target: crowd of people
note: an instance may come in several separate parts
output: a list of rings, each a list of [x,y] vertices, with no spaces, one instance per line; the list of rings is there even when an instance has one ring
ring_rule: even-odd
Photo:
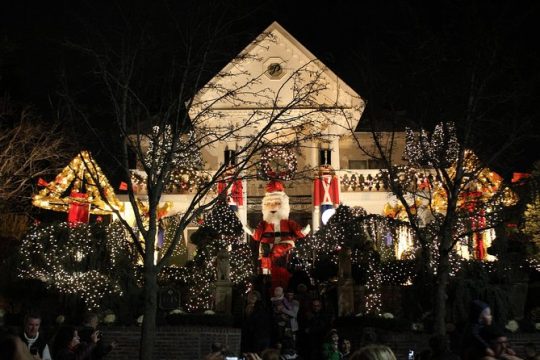
[[[331,311],[325,311],[323,302],[320,298],[313,295],[305,284],[299,283],[294,292],[291,288],[286,289],[275,287],[271,296],[267,296],[268,289],[263,286],[248,293],[246,299],[242,331],[241,351],[246,359],[307,360],[337,360],[360,359],[395,359],[391,350],[384,346],[375,344],[376,339],[372,336],[367,336],[362,339],[362,348],[353,353],[350,339],[342,337],[334,326],[335,319]],[[219,352],[213,352],[208,359],[219,359]],[[380,355],[369,357],[369,351],[375,351]]]
[[[241,346],[241,357],[234,356],[221,344],[215,343],[205,360],[226,360],[231,359],[260,360],[395,360],[396,356],[388,346],[381,344],[375,333],[366,331],[360,339],[351,339],[341,336],[335,326],[334,317],[324,309],[321,299],[312,295],[304,284],[298,284],[296,292],[278,287],[270,294],[253,289],[247,295],[244,311]],[[5,332],[0,335],[0,360],[101,360],[117,347],[117,342],[106,342],[98,329],[98,316],[94,313],[87,313],[80,327],[68,326],[61,326],[50,339],[41,332],[41,316],[37,314],[29,314],[25,316],[22,331],[18,333]],[[434,336],[430,338],[429,348],[417,353],[410,353],[408,360],[540,360],[540,355],[536,351],[534,344],[526,344],[524,357],[519,357],[511,347],[505,332],[494,323],[489,305],[476,299],[471,305],[469,324],[462,332],[461,341],[451,349],[450,343],[446,336]]]
[[[5,330],[0,336],[0,360],[101,360],[117,346],[117,342],[107,342],[103,340],[101,332],[97,329],[98,321],[98,315],[94,313],[85,314],[81,327],[69,326],[61,326],[51,338],[47,337],[41,330],[42,317],[36,313],[32,313],[25,316],[22,330],[20,334]]]
[[[294,292],[291,288],[284,290],[279,287],[275,287],[271,296],[267,295],[268,289],[263,287],[248,293],[244,313],[241,350],[242,354],[280,354],[276,359],[331,360],[359,359],[355,355],[361,350],[353,351],[352,344],[361,349],[379,344],[376,334],[367,332],[359,339],[342,338],[335,326],[333,311],[325,311],[322,300],[312,292],[307,291],[305,284],[299,284]],[[451,345],[447,336],[432,336],[429,342],[429,348],[409,354],[410,360],[478,360],[492,360],[496,359],[515,360],[526,359],[518,356],[511,348],[503,329],[493,323],[490,307],[486,303],[476,300],[471,303],[469,324],[460,333],[459,339]],[[529,344],[526,360],[540,360],[540,356],[534,350],[534,346]],[[388,355],[373,357],[373,359],[392,359],[391,352],[388,348]],[[268,356],[262,359],[274,359],[274,357]]]

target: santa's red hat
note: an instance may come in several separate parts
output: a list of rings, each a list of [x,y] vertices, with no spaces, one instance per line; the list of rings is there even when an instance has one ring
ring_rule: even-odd
[[[284,192],[284,186],[282,182],[275,180],[273,180],[269,182],[266,187],[266,193],[280,192]]]

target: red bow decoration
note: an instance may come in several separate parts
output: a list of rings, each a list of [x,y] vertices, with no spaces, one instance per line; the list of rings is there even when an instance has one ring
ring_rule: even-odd
[[[522,173],[514,172],[511,181],[513,183],[517,183],[522,181],[532,176],[528,173]]]
[[[47,187],[49,183],[45,180],[43,178],[39,178],[37,184],[39,185],[37,186]]]
[[[128,190],[128,185],[127,183],[122,181],[119,186],[119,190]]]

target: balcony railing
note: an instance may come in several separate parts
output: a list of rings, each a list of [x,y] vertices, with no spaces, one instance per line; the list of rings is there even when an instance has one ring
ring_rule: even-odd
[[[336,171],[340,181],[341,192],[368,192],[389,191],[384,182],[379,169],[356,169],[354,170],[342,170]],[[411,187],[415,187],[418,189],[422,189],[428,186],[428,182],[432,184],[436,175],[434,171],[425,170],[424,172],[416,172],[413,174],[408,174],[411,178]]]
[[[341,192],[366,192],[387,191],[381,176],[379,169],[362,169],[360,170],[342,170],[336,171],[340,181]]]
[[[342,193],[351,192],[385,192],[389,191],[385,185],[379,169],[343,169],[335,172],[340,182],[340,189]],[[167,187],[164,192],[166,194],[192,194],[196,192],[196,187],[191,178],[185,175],[176,179],[174,186]],[[290,183],[295,183],[286,191],[290,195],[304,195],[312,193],[310,189],[306,191],[306,184],[309,188],[311,180],[305,179],[302,181],[298,180]],[[264,196],[265,182],[260,180],[249,180],[245,190],[252,196]],[[141,194],[145,194],[145,178],[144,173],[137,171],[132,171],[132,183],[137,193]],[[420,173],[415,174],[415,178],[416,184],[420,186],[426,181],[427,177],[432,177],[435,175],[428,173],[424,174]],[[202,175],[209,178],[213,175],[214,171],[205,171]],[[302,188],[296,190],[297,185]]]

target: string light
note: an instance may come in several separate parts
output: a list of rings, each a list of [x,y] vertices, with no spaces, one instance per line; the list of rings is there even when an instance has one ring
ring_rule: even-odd
[[[263,149],[261,156],[258,169],[259,177],[264,180],[285,180],[283,181],[291,180],[295,175],[297,168],[297,160],[295,154],[289,147],[281,146],[274,146]]]
[[[181,268],[175,268],[169,267],[159,274],[160,282],[179,283],[189,288],[188,295],[184,305],[187,312],[198,312],[213,308],[214,294],[214,284],[217,278],[216,267],[216,258],[219,251],[225,248],[230,251],[230,280],[233,285],[242,291],[250,286],[250,282],[255,270],[250,247],[243,239],[243,227],[236,215],[225,202],[220,200],[205,216],[199,230],[192,236],[192,240],[197,246],[197,252],[193,260]]]
[[[118,260],[123,256],[132,257],[126,250],[129,246],[126,241],[125,233],[121,225],[115,222],[109,225],[100,223],[72,225],[64,222],[59,224],[41,225],[35,225],[23,240],[20,247],[21,261],[19,268],[19,277],[27,279],[36,279],[45,282],[48,288],[53,288],[63,294],[77,295],[84,301],[88,309],[93,310],[99,309],[103,297],[109,295],[122,295],[118,277],[124,265]]]
[[[420,168],[425,166],[429,166],[437,168],[446,168],[456,161],[461,147],[460,147],[455,128],[454,122],[437,123],[432,134],[428,133],[423,128],[418,136],[410,128],[406,128],[406,137],[405,156],[412,166]]]
[[[158,126],[153,127],[148,149],[144,158],[144,161],[147,166],[155,170],[156,173],[161,173],[163,164],[167,162],[170,155],[171,169],[180,169],[183,171],[190,172],[198,169],[202,169],[204,163],[198,146],[196,134],[193,130],[180,134],[174,133],[170,125],[166,125],[162,128]]]
[[[382,305],[381,293],[382,275],[380,269],[374,256],[370,255],[367,262],[367,274],[366,291],[367,289],[365,308],[367,314],[373,314],[377,315],[380,314]]]
[[[72,201],[90,203],[90,214],[107,215],[112,213],[114,209],[123,210],[123,205],[116,196],[114,191],[101,169],[93,159],[88,151],[81,151],[56,177],[54,181],[48,183],[38,194],[34,195],[32,202],[34,206],[50,210],[67,212]],[[87,194],[85,199],[78,198],[74,200],[70,196],[72,191],[80,193]],[[106,201],[102,196],[103,193]]]
[[[197,143],[197,139],[194,131],[190,131],[177,137],[176,144],[173,144],[174,136],[170,125],[166,125],[163,129],[158,126],[154,126],[150,138],[149,147],[145,155],[144,160],[145,164],[157,174],[161,173],[163,164],[168,154],[171,154],[171,170],[169,176],[165,182],[164,193],[190,193],[195,192],[210,180],[210,175],[203,171],[204,162]],[[131,181],[136,192],[146,188],[147,175],[139,170],[131,170]]]

